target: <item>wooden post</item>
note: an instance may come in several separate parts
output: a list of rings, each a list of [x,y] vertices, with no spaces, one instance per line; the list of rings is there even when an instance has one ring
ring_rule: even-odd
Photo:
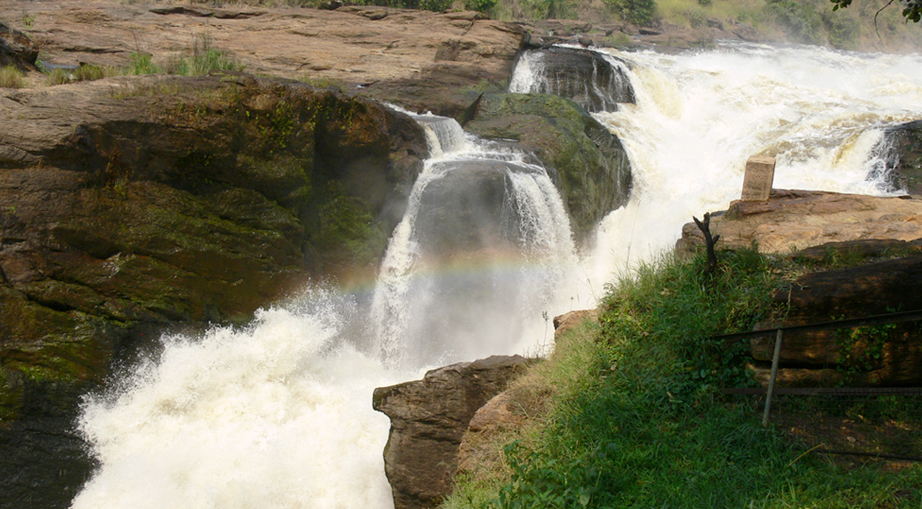
[[[766,394],[766,401],[762,421],[762,426],[767,426],[769,421],[769,416],[778,367],[783,334],[782,329],[778,329],[776,336],[769,382]]]
[[[775,159],[772,157],[763,157],[753,156],[747,160],[742,192],[741,199],[744,201],[764,201],[768,200],[772,189],[775,166]]]
[[[703,221],[699,221],[696,217],[693,216],[693,220],[702,232],[705,239],[707,258],[707,267],[704,274],[710,274],[717,267],[717,258],[715,250],[715,246],[721,235],[712,236],[709,228],[710,218],[710,214],[705,212]]]

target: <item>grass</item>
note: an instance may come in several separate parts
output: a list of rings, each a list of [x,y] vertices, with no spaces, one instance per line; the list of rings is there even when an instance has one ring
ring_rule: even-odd
[[[750,405],[725,400],[717,388],[752,384],[742,367],[749,350],[746,344],[708,344],[707,337],[718,333],[750,330],[754,323],[787,312],[770,301],[773,290],[789,286],[790,261],[763,256],[753,251],[722,252],[718,271],[704,277],[702,256],[686,264],[669,257],[642,267],[608,288],[600,309],[599,324],[561,337],[554,355],[530,376],[529,386],[546,388],[546,403],[527,427],[498,435],[492,445],[481,443],[483,450],[503,450],[504,466],[487,460],[482,468],[466,469],[444,508],[596,507],[600,508],[803,507],[920,507],[922,503],[922,468],[887,471],[871,464],[844,467],[815,454],[807,454],[776,427],[763,428]]]
[[[0,88],[21,88],[25,86],[25,80],[22,72],[12,65],[8,65],[0,68]]]

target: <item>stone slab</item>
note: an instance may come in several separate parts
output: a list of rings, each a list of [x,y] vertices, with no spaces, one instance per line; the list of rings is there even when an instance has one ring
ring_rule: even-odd
[[[772,188],[775,166],[775,159],[771,157],[764,157],[754,156],[747,160],[741,199],[744,201],[764,201],[768,200]]]

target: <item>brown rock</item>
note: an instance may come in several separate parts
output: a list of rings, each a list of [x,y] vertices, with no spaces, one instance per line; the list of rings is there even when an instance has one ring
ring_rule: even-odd
[[[11,27],[3,21],[0,21],[0,67],[11,65],[21,69],[35,69],[34,65],[37,59],[39,51],[29,36],[22,32]]]
[[[455,470],[461,438],[478,409],[494,396],[502,391],[509,382],[523,371],[527,361],[519,356],[506,357],[495,356],[482,360],[452,365],[428,372],[422,380],[375,389],[372,407],[391,418],[391,429],[388,442],[384,452],[386,473],[393,490],[396,509],[436,507],[451,490],[451,477]]]
[[[789,331],[784,333],[781,354],[782,366],[799,366],[786,371],[782,383],[797,385],[847,383],[857,385],[890,386],[922,383],[922,336],[919,323],[905,323],[819,331]],[[857,318],[892,312],[922,309],[922,259],[922,254],[846,268],[806,274],[794,281],[789,291],[778,292],[774,298],[779,305],[790,302],[791,310],[781,325],[787,326],[832,321],[845,318]],[[751,339],[751,351],[754,359],[768,363],[773,357],[774,334]],[[759,324],[756,329],[768,328],[773,324]],[[758,370],[757,379],[765,374]]]
[[[910,241],[922,238],[922,199],[907,197],[880,197],[812,191],[775,190],[768,201],[760,202],[733,201],[725,214],[711,214],[710,232],[721,236],[717,249],[732,249],[747,248],[756,243],[761,252],[783,254],[832,242],[874,239],[884,239]],[[687,223],[682,230],[682,236],[676,244],[676,253],[683,257],[703,245],[703,235],[694,223]]]
[[[557,316],[553,319],[553,323],[555,330],[555,340],[559,339],[565,333],[584,322],[589,320],[596,321],[598,320],[599,313],[598,309],[591,309],[589,310],[583,310],[571,311],[562,315]]]
[[[485,19],[478,13],[440,13],[369,6],[344,6],[334,10],[280,7],[270,8],[245,6],[218,9],[199,5],[149,7],[139,4],[101,0],[62,0],[51,3],[0,0],[0,19],[19,20],[25,10],[37,20],[28,31],[48,63],[69,65],[86,64],[120,66],[128,64],[133,53],[149,53],[155,63],[165,63],[183,53],[190,55],[197,37],[207,37],[212,48],[227,52],[254,75],[298,78],[317,83],[336,83],[348,90],[356,90],[365,96],[391,101],[414,111],[428,111],[452,116],[467,107],[486,86],[495,91],[503,88],[517,52],[526,35],[518,25]],[[458,51],[448,60],[435,58],[444,41],[457,41]]]

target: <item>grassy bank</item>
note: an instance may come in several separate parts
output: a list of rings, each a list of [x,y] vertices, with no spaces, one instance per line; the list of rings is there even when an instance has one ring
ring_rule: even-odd
[[[844,465],[815,454],[804,454],[805,447],[786,438],[779,429],[762,427],[751,405],[724,400],[717,388],[750,384],[743,367],[747,344],[709,344],[706,338],[717,333],[750,330],[755,322],[787,311],[770,304],[771,291],[791,283],[787,276],[799,270],[786,261],[746,251],[723,253],[722,264],[713,276],[704,276],[702,258],[684,264],[668,258],[644,267],[610,287],[600,309],[599,324],[587,323],[561,337],[553,356],[514,386],[528,425],[474,440],[481,456],[458,477],[458,487],[445,508],[684,507],[824,507],[922,507],[922,468],[886,469],[873,465]]]

